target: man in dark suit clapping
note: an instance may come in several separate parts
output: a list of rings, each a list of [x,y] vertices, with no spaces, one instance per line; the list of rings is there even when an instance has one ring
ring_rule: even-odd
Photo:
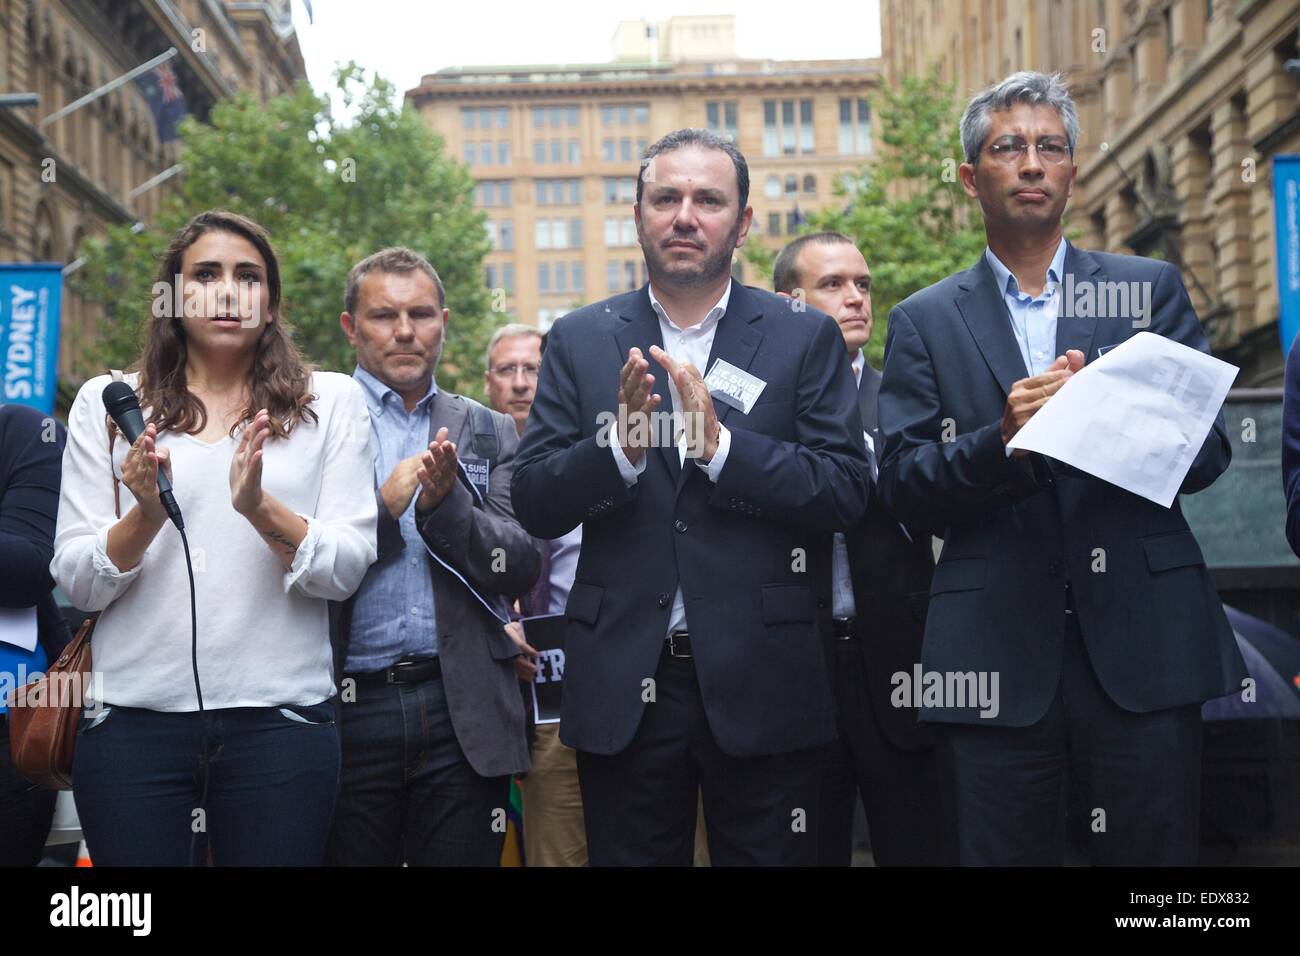
[[[554,538],[583,523],[583,547],[566,610],[566,669],[560,737],[577,750],[591,864],[691,864],[697,793],[702,790],[712,864],[814,864],[821,748],[834,734],[834,716],[819,637],[830,616],[830,578],[811,569],[829,565],[830,534],[858,521],[866,505],[868,466],[853,381],[835,322],[816,310],[794,313],[786,299],[732,281],[730,264],[750,225],[747,164],[735,147],[704,130],[678,130],[650,146],[644,158],[633,211],[650,278],[646,287],[571,312],[553,325],[533,407],[516,462],[512,499],[521,524],[535,537]]]

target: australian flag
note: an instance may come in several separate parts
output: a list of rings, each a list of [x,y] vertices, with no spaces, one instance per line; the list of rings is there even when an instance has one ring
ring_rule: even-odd
[[[147,101],[155,119],[159,141],[164,143],[177,139],[177,127],[181,119],[187,115],[186,103],[177,76],[170,63],[164,63],[135,80]]]

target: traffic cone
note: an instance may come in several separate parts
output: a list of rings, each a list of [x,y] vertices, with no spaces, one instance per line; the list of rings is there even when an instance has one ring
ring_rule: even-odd
[[[90,867],[93,865],[87,848],[86,842],[82,840],[79,846],[77,858],[75,863],[75,867]]]

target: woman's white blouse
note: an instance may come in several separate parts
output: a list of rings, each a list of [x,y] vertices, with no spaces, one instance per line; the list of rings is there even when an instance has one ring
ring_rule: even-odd
[[[305,519],[309,528],[287,573],[257,530],[232,508],[228,470],[243,429],[212,444],[169,431],[159,436],[157,445],[170,451],[175,496],[183,517],[193,560],[198,628],[198,669],[205,709],[318,703],[334,693],[327,601],[345,599],[357,589],[376,554],[376,505],[368,413],[360,388],[349,375],[315,371],[311,383],[317,422],[300,421],[286,439],[267,439],[263,446],[262,490]],[[93,632],[92,660],[101,682],[96,697],[109,704],[172,711],[198,710],[191,667],[191,636],[188,577],[180,533],[169,520],[135,567],[123,573],[108,559],[107,532],[116,522],[102,391],[112,378],[105,374],[83,385],[70,413],[51,574],[75,608],[103,612]],[[129,446],[120,434],[113,447],[112,468],[118,479]],[[120,486],[123,516],[136,504],[130,489]],[[135,388],[138,377],[128,374],[125,380]]]

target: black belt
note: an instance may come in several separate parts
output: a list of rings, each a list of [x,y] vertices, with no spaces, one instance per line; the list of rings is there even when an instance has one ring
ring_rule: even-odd
[[[352,678],[359,684],[414,684],[441,677],[440,657],[410,661],[400,661],[388,668],[372,672],[353,672],[344,674],[344,678]]]
[[[841,641],[848,641],[853,640],[855,636],[856,618],[850,617],[838,617],[832,619],[832,634],[835,639]]]
[[[675,630],[670,632],[665,642],[666,650],[670,657],[682,659],[689,659],[693,658],[689,637],[689,632],[685,630]]]

